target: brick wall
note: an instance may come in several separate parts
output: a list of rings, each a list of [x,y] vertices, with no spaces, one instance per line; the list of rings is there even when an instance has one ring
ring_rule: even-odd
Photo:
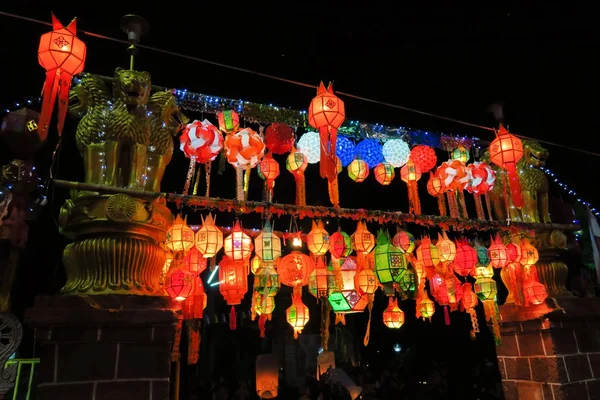
[[[577,399],[600,399],[600,319],[568,318],[564,317],[560,319],[552,319],[546,318],[517,323],[506,323],[501,325],[502,345],[497,347],[498,360],[503,383],[506,400],[521,399],[535,400],[540,399],[548,400]]]

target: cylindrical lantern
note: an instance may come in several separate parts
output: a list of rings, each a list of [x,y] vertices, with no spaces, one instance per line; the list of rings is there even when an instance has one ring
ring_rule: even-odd
[[[279,373],[280,371],[277,356],[272,354],[264,354],[258,356],[256,360],[256,392],[260,399],[275,399],[278,395],[278,389]]]
[[[383,321],[385,325],[389,328],[395,329],[399,329],[403,324],[405,320],[404,312],[399,308],[397,304],[397,300],[390,297],[389,300],[389,304],[387,308],[383,313]]]
[[[223,234],[219,228],[215,225],[215,221],[212,214],[208,214],[199,230],[196,233],[196,247],[205,258],[209,258],[215,256],[223,246]]]
[[[360,220],[357,224],[357,228],[352,237],[352,242],[355,249],[358,253],[368,253],[374,248],[375,244],[375,240],[374,235],[369,232],[366,226],[366,223]]]
[[[193,275],[179,268],[175,268],[168,273],[165,279],[165,289],[171,298],[177,301],[182,301],[192,294],[193,288]]]
[[[368,177],[369,173],[369,167],[367,163],[361,159],[357,158],[351,162],[348,166],[348,174],[351,179],[358,183],[362,182]]]
[[[165,243],[165,247],[174,252],[186,252],[194,246],[194,232],[181,217],[182,216],[178,215],[170,229],[167,232]]]
[[[281,253],[281,239],[277,235],[273,233],[271,225],[268,219],[265,224],[261,233],[254,239],[255,254],[263,260],[266,261],[274,261],[280,257]]]
[[[352,251],[352,243],[351,239],[349,235],[342,231],[338,231],[330,236],[330,246],[329,250],[332,256],[339,259],[339,258],[348,257]]]
[[[184,264],[186,265],[188,272],[196,275],[201,273],[205,270],[207,266],[207,262],[198,249],[193,246],[188,252],[184,260]]]
[[[230,235],[224,239],[224,254],[233,261],[242,261],[250,258],[253,248],[252,240],[242,229],[239,221],[236,221]]]
[[[322,221],[313,221],[312,225],[312,229],[307,236],[306,240],[307,242],[307,246],[312,255],[317,256],[321,256],[326,254],[329,249],[330,245],[329,235],[324,228]]]
[[[377,181],[382,185],[387,186],[394,180],[395,174],[394,168],[390,163],[384,162],[376,166],[374,170],[374,174]]]
[[[305,285],[308,283],[308,277],[315,268],[315,264],[311,257],[303,253],[296,251],[294,251],[289,254],[281,258],[277,263],[277,271],[279,275],[280,282],[285,285],[293,287]]]
[[[218,274],[219,272],[219,291],[226,301],[228,305],[235,305],[240,304],[248,288],[248,282],[247,278],[246,267],[243,261],[236,261],[224,256],[219,265]]]

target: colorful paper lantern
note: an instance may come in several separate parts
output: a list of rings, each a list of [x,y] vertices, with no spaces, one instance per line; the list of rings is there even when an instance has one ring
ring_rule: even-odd
[[[476,161],[468,166],[470,172],[469,175],[469,183],[466,189],[471,193],[482,195],[488,192],[494,187],[496,177],[494,170],[486,163]]]
[[[502,168],[506,169],[513,202],[517,208],[521,208],[524,203],[519,179],[516,168],[518,162],[523,156],[523,148],[521,140],[509,133],[503,125],[501,125],[496,137],[489,146],[489,151],[490,161],[494,164]]]
[[[542,283],[535,281],[531,281],[523,284],[523,293],[526,300],[530,303],[536,305],[542,304],[548,296],[546,288]]]
[[[406,273],[408,266],[406,256],[403,251],[393,246],[390,242],[389,234],[381,229],[378,234],[377,242],[377,246],[375,246],[375,272],[380,283],[384,284],[389,283],[398,283]]]
[[[330,246],[330,242],[329,235],[324,228],[322,221],[313,221],[312,225],[312,229],[307,236],[306,240],[308,249],[313,256],[321,256],[326,254]]]
[[[286,311],[286,317],[287,321],[292,327],[294,331],[294,337],[296,339],[310,319],[309,314],[309,310],[307,306],[302,302],[301,293],[301,288],[297,287],[294,291],[292,300],[292,304]]]
[[[375,240],[374,235],[369,232],[366,225],[362,220],[357,223],[357,228],[352,237],[352,241],[354,249],[359,253],[369,253],[374,248],[375,244]]]
[[[274,297],[280,289],[280,284],[279,275],[275,269],[273,264],[265,263],[255,272],[254,283],[254,290],[262,294],[270,297]]]
[[[420,245],[417,249],[416,253],[417,259],[423,262],[423,266],[431,268],[436,266],[440,261],[439,250],[433,245],[428,237],[424,237],[421,241]]]
[[[410,269],[407,269],[398,282],[398,288],[403,295],[406,296],[412,297],[414,293],[417,288],[417,277],[414,271]]]
[[[297,151],[305,155],[308,163],[310,164],[314,164],[320,161],[321,155],[320,141],[319,132],[310,131],[303,134],[300,138],[297,143]]]
[[[467,276],[474,268],[478,261],[477,253],[474,248],[464,242],[458,244],[454,261],[454,271],[462,276]]]
[[[175,268],[168,273],[165,279],[165,290],[171,298],[177,301],[183,301],[192,294],[193,288],[193,283],[194,279],[193,275],[179,268]]]
[[[287,286],[295,287],[304,285],[308,283],[308,277],[315,268],[315,264],[311,257],[303,253],[296,251],[292,251],[291,253],[281,258],[276,265],[280,280],[281,283]]]
[[[355,289],[355,281],[357,266],[356,259],[352,257],[347,257],[341,264],[340,269],[342,286],[338,288],[328,296],[328,300],[331,305],[334,312],[347,312],[352,311],[355,306],[360,302],[361,294]]]
[[[482,266],[488,266],[490,263],[490,258],[488,249],[484,246],[477,242],[477,239],[475,242],[474,248],[477,254],[478,263]]]
[[[413,163],[419,167],[422,173],[425,173],[436,167],[437,157],[434,149],[428,146],[424,145],[417,145],[410,150],[410,158],[413,162]]]
[[[356,147],[357,157],[365,161],[369,168],[373,168],[384,161],[384,157],[382,151],[382,146],[378,140],[374,139],[363,139]]]
[[[451,159],[459,161],[465,164],[469,161],[470,157],[470,155],[469,150],[468,150],[463,146],[459,146],[454,149],[453,150],[451,154]]]
[[[417,312],[416,314],[417,318],[429,319],[431,321],[432,316],[435,312],[435,303],[428,297],[425,292],[417,301],[417,306],[416,308]]]
[[[369,173],[369,167],[365,161],[361,159],[354,159],[348,166],[348,176],[353,180],[358,183],[362,182],[368,177]]]
[[[394,168],[390,163],[384,162],[376,166],[374,172],[375,177],[378,182],[382,185],[387,186],[394,180],[395,174]]]
[[[253,274],[256,274],[259,269],[262,268],[263,261],[256,254],[252,259],[250,263],[250,269]]]
[[[207,120],[202,121],[194,120],[193,122],[186,125],[180,137],[180,148],[188,158],[195,158],[196,162],[201,163],[205,163],[213,161],[221,151],[224,143],[223,136],[215,126]]]
[[[315,269],[310,273],[308,284],[309,292],[318,299],[319,298],[327,298],[336,288],[335,274],[326,267],[322,258],[318,258]]]
[[[395,235],[392,240],[392,244],[403,251],[408,254],[414,250],[415,246],[415,241],[414,237],[410,232],[403,230],[398,229],[397,233]]]
[[[521,257],[519,261],[523,266],[530,266],[536,264],[539,258],[538,250],[530,243],[528,239],[524,239],[521,245]]]
[[[332,256],[339,259],[344,257],[348,257],[352,251],[352,243],[351,239],[349,235],[342,231],[338,231],[331,235],[329,239],[330,245],[329,250]]]
[[[200,251],[196,247],[192,247],[187,253],[184,260],[184,264],[185,264],[189,273],[196,274],[201,274],[205,270],[207,266],[207,262]]]
[[[518,243],[518,240],[514,240],[516,241],[510,243],[506,246],[507,248],[507,252],[509,259],[510,262],[520,263],[522,256],[520,243]]]
[[[292,151],[292,153],[287,157],[286,162],[286,169],[292,173],[294,177],[296,185],[296,205],[302,206],[306,205],[305,182],[305,177],[304,173],[306,169],[308,164],[307,157],[303,154],[296,151]]]
[[[401,178],[405,183],[414,182],[418,181],[421,176],[421,172],[418,166],[413,163],[410,159],[401,169]]]
[[[490,264],[495,268],[502,268],[506,266],[511,261],[508,252],[508,248],[503,244],[501,238],[497,234],[489,248],[489,252]]]
[[[448,238],[446,232],[442,233],[444,235],[438,234],[438,240],[436,246],[439,251],[440,262],[448,262],[453,261],[456,255],[457,249],[455,243]]]
[[[253,247],[252,239],[242,230],[240,222],[236,221],[230,235],[225,238],[223,246],[224,248],[224,253],[232,262],[247,260],[250,258],[254,245]]]
[[[162,272],[165,276],[168,273],[172,265],[174,258],[174,257],[173,253],[169,250],[165,250],[165,257],[166,255],[165,264],[163,265],[163,269]]]
[[[401,168],[400,173],[401,178],[407,185],[408,190],[409,208],[409,212],[417,215],[421,214],[421,209],[417,183],[421,176],[421,172],[418,166],[414,164],[411,160],[407,160],[409,161]]]
[[[474,292],[471,284],[466,282],[463,286],[463,291],[461,301],[463,308],[468,309],[466,310],[472,309],[477,306],[479,300],[476,293]]]
[[[215,224],[215,220],[210,212],[207,217],[202,219],[202,225],[196,233],[195,238],[195,246],[205,258],[210,258],[216,255],[223,246],[223,234],[219,228]]]
[[[389,328],[394,329],[399,329],[404,323],[405,319],[404,312],[399,308],[397,304],[397,300],[396,300],[391,297],[389,299],[389,305],[383,313],[383,321],[385,325]]]
[[[265,145],[272,153],[279,154],[285,154],[291,151],[295,143],[295,132],[287,125],[282,123],[274,122],[265,129]]]
[[[260,136],[257,132],[249,128],[245,128],[235,133],[227,136],[225,140],[224,146],[226,150],[227,160],[230,164],[237,168],[245,169],[248,168],[254,168],[264,156],[264,152],[265,146]]]
[[[398,139],[391,139],[386,141],[382,148],[382,153],[383,157],[387,163],[391,164],[394,168],[399,168],[403,166],[407,163],[410,158],[411,151],[408,144],[404,140]]]
[[[276,304],[274,298],[270,296],[265,296],[258,291],[254,293],[255,299],[256,309],[255,307],[256,314],[261,315],[271,315],[275,308]]]
[[[432,196],[436,197],[442,195],[445,191],[445,187],[443,182],[440,177],[436,174],[430,172],[430,178],[427,184],[427,189],[429,194]]]
[[[496,297],[497,293],[497,284],[493,279],[489,278],[482,277],[477,279],[474,285],[474,289],[479,299],[483,301],[492,300]]]
[[[276,261],[281,255],[281,239],[275,234],[273,232],[270,222],[267,220],[260,234],[255,238],[254,242],[255,254],[264,261]]]
[[[445,188],[450,191],[465,190],[469,182],[469,177],[468,173],[469,171],[463,163],[457,160],[450,160],[452,161],[443,162],[438,168],[436,173],[442,181]]]
[[[219,291],[226,301],[228,305],[236,305],[240,304],[248,288],[248,281],[247,277],[246,266],[243,261],[235,261],[226,256],[220,261],[218,270],[219,276]]]
[[[52,31],[41,35],[38,51],[38,62],[46,71],[46,78],[43,89],[42,107],[38,124],[38,130],[41,140],[45,140],[56,100],[58,99],[58,134],[62,134],[69,101],[69,91],[73,76],[83,71],[86,57],[86,44],[77,37],[76,19],[73,19],[65,28],[56,17],[52,13]]]
[[[367,269],[363,269],[355,275],[355,288],[357,288],[360,294],[367,294],[367,295],[375,293],[378,287],[376,275],[372,270]]]
[[[356,155],[356,147],[353,141],[344,136],[338,136],[337,140],[336,149],[336,153],[340,160],[343,167],[348,166],[354,159]]]
[[[261,179],[265,180],[266,200],[268,202],[272,202],[273,198],[273,192],[275,180],[280,174],[280,169],[279,165],[277,161],[273,159],[271,153],[268,153],[262,160],[258,165],[257,170],[258,174]]]
[[[195,242],[194,237],[194,232],[178,214],[171,228],[167,232],[165,243],[166,248],[174,252],[186,252],[193,247]]]
[[[239,130],[239,116],[237,112],[233,110],[226,110],[217,113],[217,117],[220,130],[225,133],[229,134],[233,134]]]

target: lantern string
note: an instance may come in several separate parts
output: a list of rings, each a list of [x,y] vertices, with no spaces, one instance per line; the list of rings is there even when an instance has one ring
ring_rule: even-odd
[[[137,43],[136,47],[157,52],[168,55],[211,65],[254,75],[261,77],[312,89],[317,89],[317,86],[298,81],[256,71],[213,61],[202,58],[151,46],[145,45]],[[489,131],[495,132],[495,128],[477,124],[462,120],[428,112],[404,106],[356,95],[349,93],[335,90],[338,94],[358,100],[380,105],[451,122],[462,125]],[[600,157],[600,153],[593,152],[559,144],[543,140],[515,134],[514,135],[523,139],[533,140],[550,145],[564,148],[573,151]],[[78,29],[79,32],[91,37],[115,42],[127,45],[131,45],[129,41],[108,36],[84,30]],[[0,15],[48,26],[53,26],[48,22],[4,11],[0,11]]]

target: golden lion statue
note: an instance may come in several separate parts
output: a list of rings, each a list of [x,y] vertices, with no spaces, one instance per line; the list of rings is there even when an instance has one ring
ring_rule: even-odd
[[[517,165],[517,172],[521,185],[524,203],[521,209],[515,208],[509,189],[505,190],[506,179],[504,170],[490,163],[496,174],[496,181],[493,189],[488,195],[491,201],[495,216],[497,220],[508,220],[535,223],[550,223],[548,191],[549,191],[549,183],[545,173],[539,168],[544,166],[546,160],[549,156],[549,152],[536,141],[530,140],[522,140],[524,155]],[[481,161],[489,163],[489,154],[487,150],[482,157]],[[505,201],[505,192],[508,197]]]

